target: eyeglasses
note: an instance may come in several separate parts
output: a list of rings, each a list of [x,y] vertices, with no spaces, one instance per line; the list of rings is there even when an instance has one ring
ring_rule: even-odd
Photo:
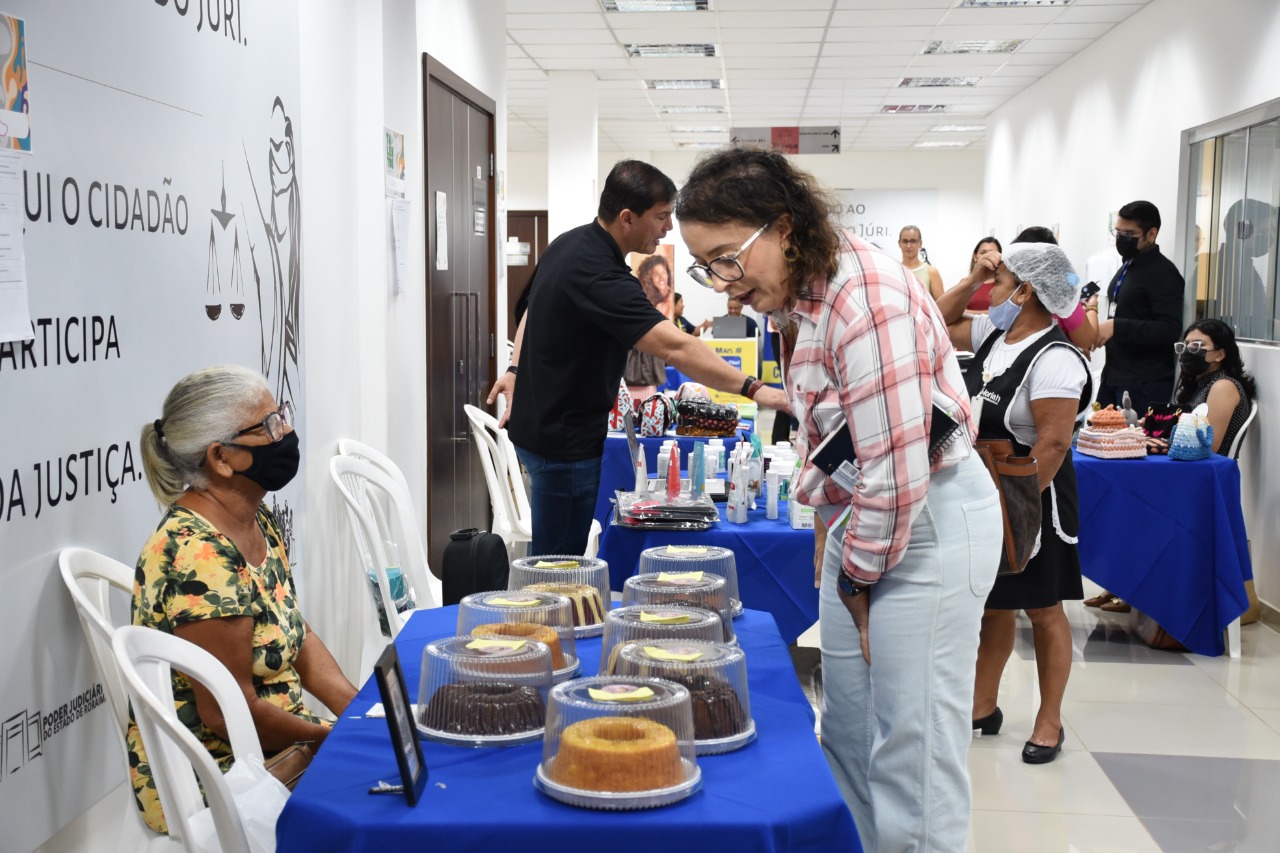
[[[738,259],[751,245],[772,223],[765,223],[742,244],[737,252],[715,258],[706,265],[693,264],[688,267],[687,272],[694,281],[707,288],[715,288],[713,276],[727,283],[738,281],[744,277],[745,271]]]
[[[294,418],[294,408],[292,402],[286,402],[276,411],[269,414],[260,423],[241,429],[231,437],[237,438],[260,429],[264,430],[273,442],[278,441],[286,435],[286,427],[292,427]]]
[[[1175,354],[1180,355],[1186,352],[1195,353],[1215,351],[1214,347],[1205,346],[1202,341],[1195,340],[1188,342],[1177,342],[1173,344]]]
[[[1113,237],[1129,237],[1139,239],[1142,237],[1142,232],[1134,232],[1116,229],[1112,229],[1111,233]]]

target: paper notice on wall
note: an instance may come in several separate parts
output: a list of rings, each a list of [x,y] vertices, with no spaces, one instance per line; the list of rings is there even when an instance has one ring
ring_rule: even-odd
[[[445,271],[449,270],[448,259],[448,227],[447,204],[447,194],[438,190],[435,195],[436,201],[436,247],[435,268],[439,271]]]
[[[23,201],[22,194],[23,163],[18,154],[3,152],[0,156],[0,342],[32,339],[33,334],[29,311],[28,294],[25,266]]]
[[[392,271],[394,292],[398,294],[403,292],[406,286],[408,277],[409,237],[410,203],[405,199],[392,199],[389,204],[391,212],[391,225],[390,232],[393,260]]]
[[[0,14],[0,59],[3,63],[3,84],[0,88],[0,147],[31,153],[30,114],[27,67],[26,24],[23,19],[5,14]]]
[[[406,178],[405,139],[403,134],[390,128],[384,127],[384,171],[385,193],[387,197],[403,199],[405,195]]]

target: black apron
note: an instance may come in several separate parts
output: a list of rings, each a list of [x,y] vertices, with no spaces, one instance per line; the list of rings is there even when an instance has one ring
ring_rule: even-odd
[[[1076,479],[1071,454],[1068,450],[1050,485],[1042,493],[1042,525],[1038,550],[1021,575],[1000,577],[988,598],[987,607],[991,609],[1033,609],[1052,606],[1060,601],[1083,598],[1083,591],[1076,542],[1079,530],[1079,512]],[[1049,330],[1019,354],[1005,372],[984,383],[983,377],[986,360],[1005,332],[996,330],[978,348],[966,378],[966,386],[971,397],[980,397],[983,402],[978,428],[978,439],[1009,439],[1018,455],[1029,455],[1032,449],[1018,440],[1009,426],[1009,414],[1016,395],[1025,383],[1034,364],[1043,353],[1054,347],[1066,347],[1080,359],[1087,377],[1078,406],[1077,415],[1086,409],[1092,398],[1092,377],[1084,358],[1055,323]]]

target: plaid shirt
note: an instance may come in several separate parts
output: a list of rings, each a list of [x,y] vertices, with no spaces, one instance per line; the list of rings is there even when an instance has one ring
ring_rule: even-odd
[[[810,506],[852,504],[844,541],[844,571],[858,582],[873,583],[902,559],[908,546],[910,530],[927,497],[930,474],[967,458],[975,431],[963,378],[945,325],[930,294],[908,270],[876,248],[847,233],[834,281],[812,281],[805,295],[798,297],[790,314],[794,344],[787,347],[786,390],[800,421],[798,445],[803,456],[827,434],[843,413],[847,419],[860,468],[860,481],[852,495],[806,461],[793,496]],[[933,400],[967,426],[968,440],[954,442],[931,469],[927,449]]]

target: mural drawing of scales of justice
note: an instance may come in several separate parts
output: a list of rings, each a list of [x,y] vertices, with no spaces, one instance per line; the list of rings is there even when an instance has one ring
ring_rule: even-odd
[[[205,312],[209,319],[216,321],[221,316],[223,305],[221,301],[222,289],[218,248],[220,232],[225,242],[227,229],[230,225],[233,244],[230,266],[229,305],[231,316],[236,320],[240,320],[244,314],[245,308],[239,244],[239,229],[231,225],[236,215],[227,209],[225,166],[220,200],[222,209],[211,209],[211,215],[206,283],[206,297]]]

